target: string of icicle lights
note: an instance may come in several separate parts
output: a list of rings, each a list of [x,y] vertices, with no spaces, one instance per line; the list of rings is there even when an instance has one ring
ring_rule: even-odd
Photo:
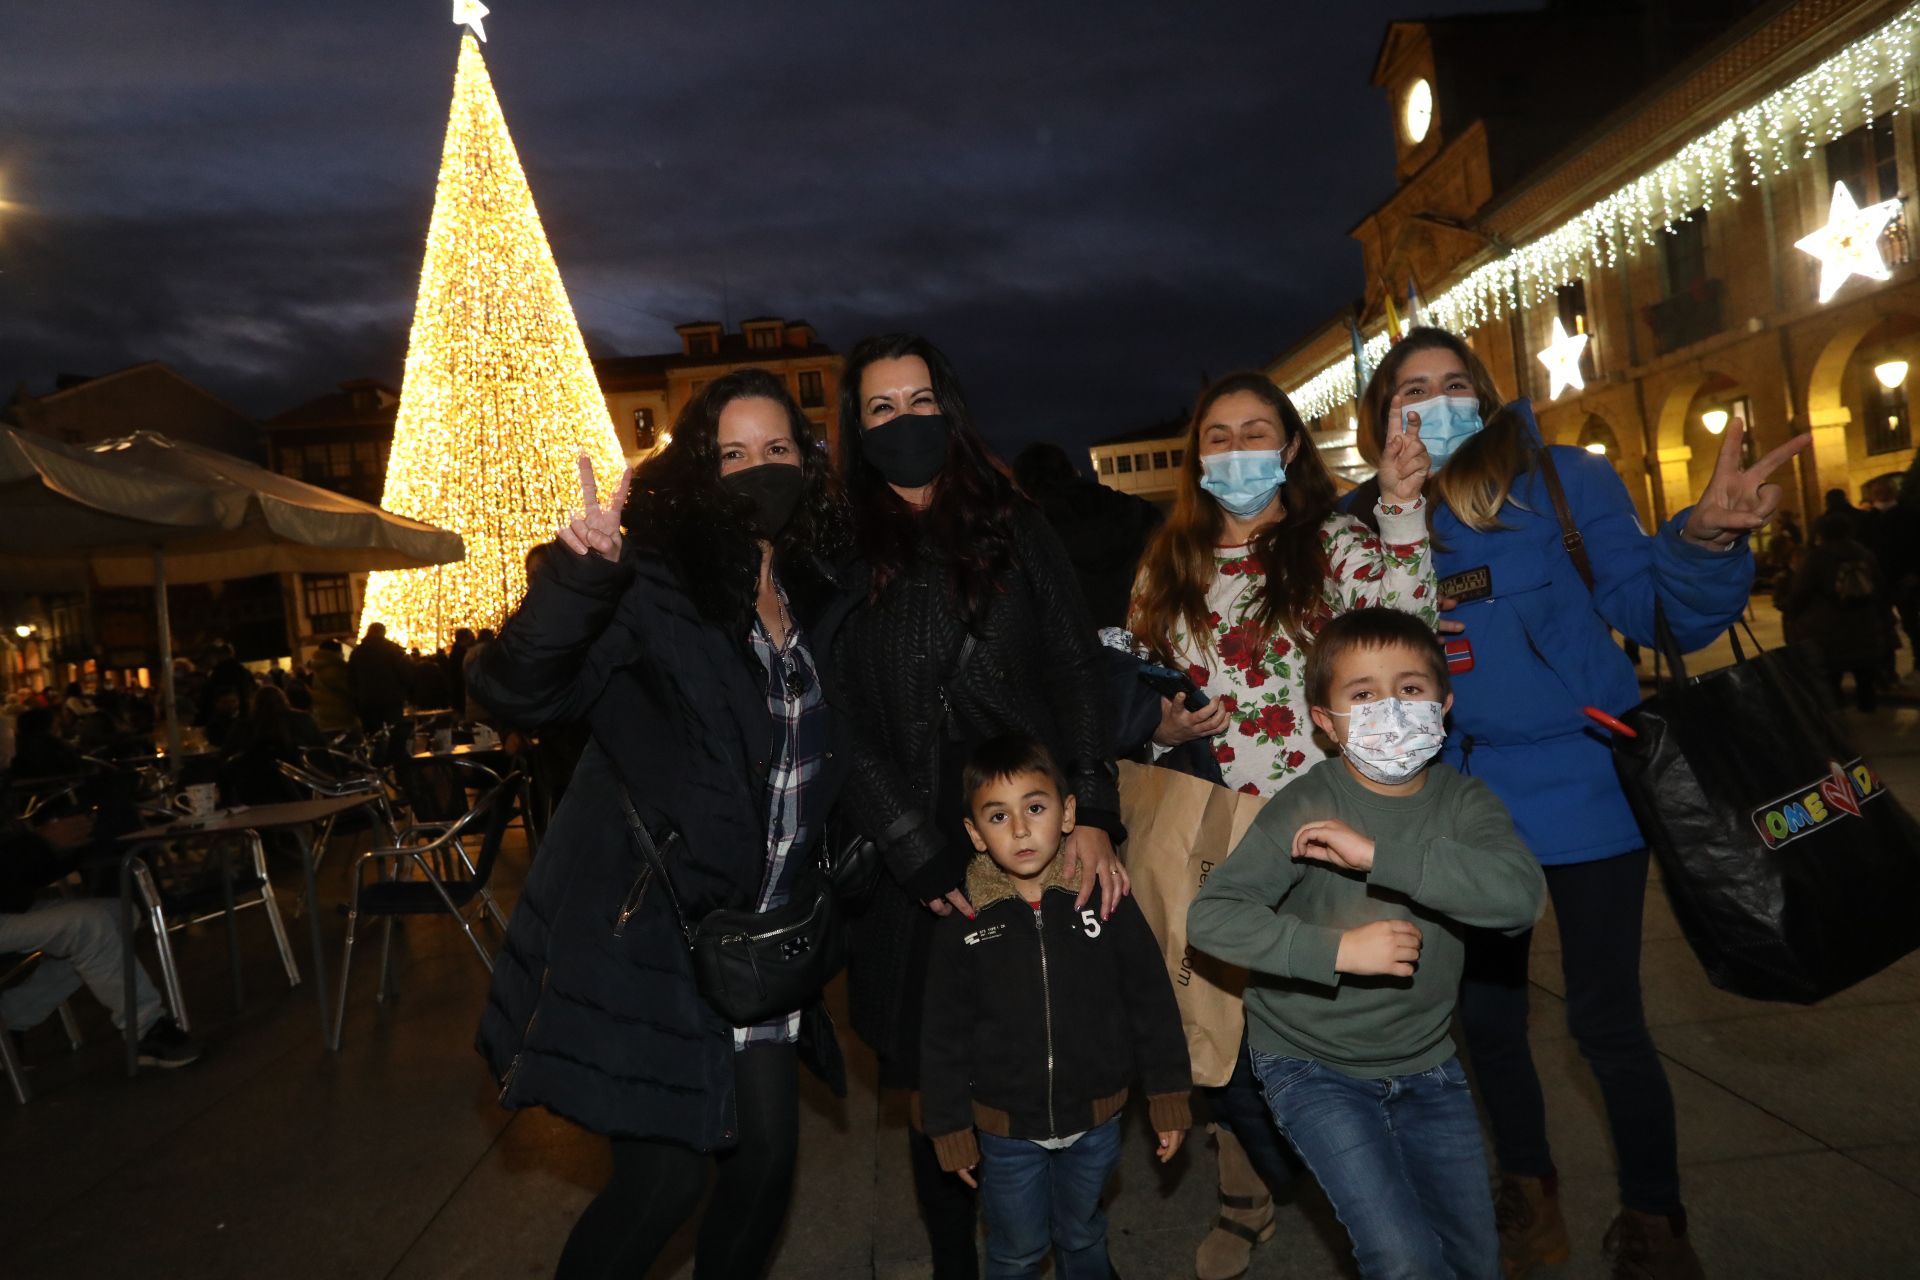
[[[1810,157],[1817,148],[1888,108],[1907,108],[1906,78],[1920,35],[1920,4],[1916,4],[1796,79],[1692,139],[1678,153],[1542,235],[1477,268],[1426,305],[1429,322],[1462,335],[1539,302],[1590,271],[1614,266],[1699,209],[1711,209],[1716,199],[1738,200],[1742,189],[1752,187]],[[1353,399],[1356,370],[1350,355],[1320,370],[1288,393],[1301,414],[1312,420]],[[1373,368],[1391,346],[1384,330],[1365,339],[1363,352]]]
[[[497,626],[525,592],[524,555],[534,545],[548,540],[580,504],[577,457],[590,454],[603,493],[611,493],[624,463],[612,422],[477,43],[464,33],[382,503],[385,509],[457,531],[465,539],[466,559],[450,565],[372,574],[361,622],[383,621],[394,641],[427,652],[450,644],[455,627]]]

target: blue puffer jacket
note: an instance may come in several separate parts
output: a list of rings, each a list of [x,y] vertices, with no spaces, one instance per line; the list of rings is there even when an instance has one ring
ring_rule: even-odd
[[[1545,481],[1536,468],[1519,477],[1501,514],[1502,529],[1487,534],[1470,530],[1447,509],[1435,511],[1436,575],[1443,580],[1480,568],[1490,575],[1491,595],[1458,605],[1447,617],[1462,623],[1472,648],[1473,670],[1453,674],[1455,700],[1444,760],[1485,781],[1511,810],[1519,832],[1544,865],[1598,861],[1645,845],[1616,776],[1606,734],[1582,713],[1588,705],[1619,715],[1642,700],[1636,672],[1608,628],[1650,647],[1653,643],[1656,597],[1683,651],[1702,648],[1730,626],[1747,605],[1754,574],[1753,556],[1744,546],[1724,553],[1686,542],[1678,535],[1691,509],[1675,516],[1652,537],[1643,532],[1625,487],[1609,463],[1574,447],[1556,446],[1550,450],[1597,581],[1590,593],[1566,549]],[[1347,501],[1356,512],[1371,508],[1371,484]],[[1540,440],[1529,403],[1518,402],[1532,436]]]

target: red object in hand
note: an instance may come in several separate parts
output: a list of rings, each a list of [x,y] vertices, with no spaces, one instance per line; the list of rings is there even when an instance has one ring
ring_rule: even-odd
[[[1638,738],[1638,732],[1616,717],[1595,707],[1589,706],[1583,708],[1584,714],[1603,727],[1628,738]]]

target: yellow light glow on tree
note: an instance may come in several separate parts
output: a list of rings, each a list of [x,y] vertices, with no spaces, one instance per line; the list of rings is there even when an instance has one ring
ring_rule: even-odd
[[[611,493],[623,464],[618,439],[477,43],[470,32],[463,37],[382,503],[385,509],[461,533],[467,550],[464,561],[437,567],[374,573],[368,584],[361,625],[381,620],[397,643],[427,652],[449,645],[455,627],[497,626],[525,592],[524,554],[552,536],[579,506],[578,455],[592,457],[602,491]]]

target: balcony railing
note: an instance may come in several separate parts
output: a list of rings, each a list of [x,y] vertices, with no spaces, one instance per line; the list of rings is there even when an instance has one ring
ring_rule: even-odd
[[[1702,277],[1680,292],[1644,308],[1643,315],[1652,330],[1656,355],[1663,355],[1709,338],[1723,330],[1722,305],[1724,286],[1718,278]]]

